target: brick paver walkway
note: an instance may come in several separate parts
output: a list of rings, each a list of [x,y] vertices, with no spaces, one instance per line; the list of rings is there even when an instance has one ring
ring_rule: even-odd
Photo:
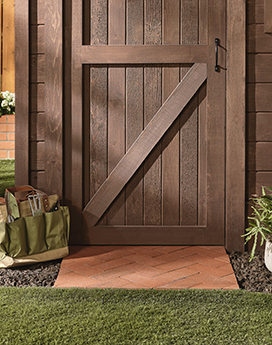
[[[123,288],[136,289],[140,288],[173,289],[190,288],[213,289],[239,289],[231,264],[224,248],[220,246],[70,246],[70,256],[63,259],[58,277],[54,287],[115,288]]]

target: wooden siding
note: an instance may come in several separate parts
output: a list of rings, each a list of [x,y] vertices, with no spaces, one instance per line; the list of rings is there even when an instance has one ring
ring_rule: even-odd
[[[29,180],[30,184],[39,189],[46,189],[45,170],[46,165],[45,152],[45,37],[44,33],[45,29],[45,17],[44,12],[45,0],[30,0],[30,13],[30,73],[30,105],[30,124],[31,122],[29,137],[30,135],[30,147],[29,151],[30,157],[30,173]]]
[[[271,68],[272,58],[272,38],[269,32],[270,21],[272,17],[270,1],[264,0],[248,0],[247,3],[247,95],[247,129],[246,133],[247,147],[247,191],[246,196],[247,200],[253,193],[260,193],[262,185],[272,186],[272,160],[271,156],[272,142],[272,72]]]

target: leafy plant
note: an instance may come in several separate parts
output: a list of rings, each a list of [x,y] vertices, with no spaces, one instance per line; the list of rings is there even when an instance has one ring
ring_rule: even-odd
[[[259,234],[261,237],[261,245],[263,245],[264,241],[271,240],[272,238],[272,194],[266,194],[266,190],[272,192],[272,187],[262,187],[262,196],[255,195],[250,198],[252,204],[251,207],[253,209],[252,216],[248,217],[249,223],[250,226],[246,229],[246,234],[241,236],[246,236],[245,244],[254,236],[254,240],[251,252],[250,261],[254,258],[254,256],[257,244],[258,236]]]
[[[8,91],[6,91],[0,93],[0,118],[2,115],[15,114],[15,94]]]

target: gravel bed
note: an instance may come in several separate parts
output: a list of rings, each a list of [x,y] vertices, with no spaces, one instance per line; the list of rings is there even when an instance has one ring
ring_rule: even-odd
[[[272,273],[266,267],[264,263],[264,252],[255,252],[255,258],[249,263],[250,254],[246,252],[242,254],[242,253],[233,252],[229,256],[236,278],[240,288],[248,291],[257,292],[272,293]]]
[[[7,268],[0,269],[0,286],[11,287],[9,286],[22,287],[29,287],[27,286],[36,287],[52,287],[56,280],[59,272],[62,259],[57,260],[25,266],[21,266],[12,268],[5,269]]]
[[[238,283],[240,288],[248,291],[259,292],[272,293],[272,274],[266,267],[264,263],[264,253],[260,252],[256,253],[256,257],[249,263],[249,253],[240,253],[234,252],[229,254],[230,261],[232,265]],[[25,287],[29,286],[36,287],[52,287],[56,280],[59,272],[62,259],[51,261],[28,266],[24,266],[6,269],[0,269],[0,286],[7,286]]]

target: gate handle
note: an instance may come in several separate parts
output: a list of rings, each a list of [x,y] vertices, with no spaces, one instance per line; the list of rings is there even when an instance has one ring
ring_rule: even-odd
[[[218,52],[219,38],[215,38],[215,71],[218,72],[220,71],[220,68],[218,64]]]

